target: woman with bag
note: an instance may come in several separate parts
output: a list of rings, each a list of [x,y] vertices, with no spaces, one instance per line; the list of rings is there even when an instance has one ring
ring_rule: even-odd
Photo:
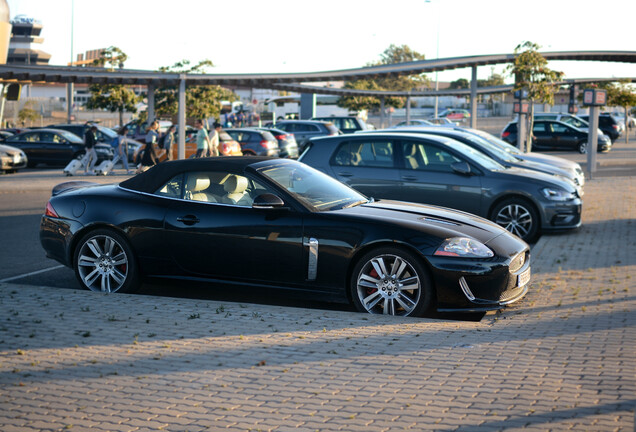
[[[125,126],[118,131],[116,153],[115,157],[112,162],[113,168],[120,159],[124,168],[127,172],[127,174],[132,174],[128,164],[128,145],[126,137],[128,130],[129,129]]]

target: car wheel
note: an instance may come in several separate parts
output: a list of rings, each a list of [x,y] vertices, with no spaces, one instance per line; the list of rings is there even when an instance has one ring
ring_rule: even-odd
[[[138,288],[139,280],[135,257],[128,243],[123,236],[114,231],[106,229],[100,229],[88,233],[82,237],[77,246],[75,253],[74,265],[76,276],[83,287],[92,291],[101,292],[131,292]]]
[[[359,311],[374,314],[380,314],[402,316],[420,316],[429,309],[432,303],[433,290],[428,273],[418,259],[410,253],[400,249],[391,247],[387,247],[373,250],[363,256],[357,263],[352,273],[350,284],[350,292],[354,304]]]
[[[533,241],[536,237],[538,233],[539,223],[538,213],[530,203],[522,199],[512,198],[499,203],[493,210],[491,220],[522,239],[527,242]]]
[[[587,142],[584,141],[579,143],[578,148],[579,153],[583,154],[587,153]]]

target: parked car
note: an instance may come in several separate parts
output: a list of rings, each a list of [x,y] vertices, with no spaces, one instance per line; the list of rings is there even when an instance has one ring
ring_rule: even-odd
[[[294,134],[272,127],[268,128],[260,127],[254,127],[254,129],[268,131],[273,135],[278,142],[279,150],[279,156],[283,158],[290,158],[294,159],[298,158],[299,154],[298,147]]]
[[[400,122],[391,127],[391,129],[396,128],[398,128],[410,126],[432,126],[435,124],[428,120],[418,119],[412,119],[414,120],[404,121]]]
[[[309,120],[315,120],[328,122],[333,124],[344,134],[355,133],[359,131],[370,130],[374,128],[368,124],[362,119],[356,116],[324,116],[322,117],[313,117]]]
[[[127,136],[130,138],[140,142],[140,143],[145,144],[145,138],[147,134],[147,121],[133,120],[124,125],[128,128]],[[168,129],[172,124],[172,121],[159,120],[159,133],[162,134],[166,133]]]
[[[443,118],[447,118],[453,120],[457,120],[462,121],[471,117],[471,115],[469,111],[465,109],[459,109],[453,108],[451,109],[446,109],[439,113],[438,112],[438,117]]]
[[[487,132],[470,128],[462,128],[462,131],[477,135],[486,140],[490,143],[496,146],[502,151],[522,160],[536,162],[556,167],[569,172],[568,178],[574,178],[574,181],[578,186],[583,187],[585,183],[585,176],[580,164],[561,157],[535,152],[524,152],[514,146]]]
[[[191,280],[245,284],[254,287],[279,289],[326,301],[353,302],[359,311],[375,314],[418,316],[432,309],[465,311],[492,310],[521,299],[528,290],[531,270],[528,244],[496,225],[473,215],[438,207],[369,199],[330,177],[295,160],[255,157],[205,158],[162,163],[119,184],[106,185],[84,182],[63,183],[55,187],[40,224],[40,239],[47,256],[73,268],[81,287],[99,292],[132,292],[146,279]]]
[[[65,130],[48,128],[41,128],[27,131],[7,138],[4,142],[8,145],[21,149],[26,155],[28,159],[27,167],[34,167],[40,163],[48,165],[59,166],[65,166],[72,160],[76,158],[82,157],[85,153],[84,141],[76,135]],[[114,154],[113,149],[110,145],[106,144],[98,143],[95,147],[97,155],[97,163],[101,163],[104,160],[111,160]]]
[[[219,152],[221,156],[241,156],[242,154],[241,145],[222,129],[219,133]],[[197,152],[196,135],[198,131],[194,128],[187,126],[186,131],[185,154],[185,158],[193,158]],[[172,145],[171,152],[172,160],[176,160],[178,157],[178,145],[176,141],[179,134],[175,133],[175,144]],[[143,146],[135,156],[135,160],[138,162],[143,154]],[[162,161],[167,157],[167,155],[159,159]]]
[[[427,120],[427,121],[435,125],[441,126],[452,127],[458,126],[461,122],[453,121],[450,119],[446,117],[432,117]]]
[[[457,127],[453,128],[433,126],[434,127],[407,127],[396,129],[395,132],[416,133],[422,133],[432,135],[436,135],[451,138],[481,152],[504,166],[521,168],[540,172],[552,175],[558,175],[567,180],[580,187],[578,191],[580,196],[584,195],[582,188],[584,182],[583,178],[572,171],[534,161],[524,160],[504,151],[498,146],[476,134],[467,132],[466,129]]]
[[[47,126],[50,128],[60,129],[65,130],[74,134],[83,140],[86,132],[93,124],[88,123],[84,124],[56,124]],[[113,139],[117,136],[117,132],[103,126],[95,124],[97,128],[96,137],[98,142],[110,145]],[[133,139],[129,136],[127,136],[128,150],[128,162],[134,162],[134,155],[143,145],[142,143]]]
[[[618,139],[622,135],[622,131],[621,122],[612,115],[608,113],[601,113],[599,116],[599,128],[606,135],[611,139],[612,143]],[[589,122],[589,115],[581,115],[580,117],[585,120]]]
[[[302,153],[306,144],[308,143],[311,138],[322,136],[335,136],[343,133],[332,123],[323,121],[305,120],[283,120],[278,122],[274,125],[269,123],[267,126],[271,126],[289,133],[293,133],[299,147],[299,152]]]
[[[513,167],[507,168],[477,150],[450,138],[435,135],[380,132],[314,139],[300,158],[301,161],[334,177],[364,194],[378,198],[424,203],[462,210],[491,220],[527,241],[533,241],[542,232],[580,227],[582,202],[574,183],[556,176]]]
[[[240,144],[242,153],[244,155],[253,155],[279,157],[280,152],[277,140],[271,132],[266,130],[259,130],[252,128],[226,128],[225,131],[235,140]]]
[[[532,133],[533,137],[532,146],[533,150],[575,150],[581,153],[587,153],[588,135],[587,130],[579,129],[559,121],[547,120],[534,120]],[[517,124],[516,120],[507,124],[502,132],[501,137],[504,141],[513,144],[517,142]],[[597,151],[602,152],[606,152],[611,150],[612,144],[610,138],[606,135],[598,135]]]
[[[28,161],[28,159],[25,153],[19,148],[4,144],[0,144],[0,172],[7,173],[15,173],[19,169],[26,168]]]

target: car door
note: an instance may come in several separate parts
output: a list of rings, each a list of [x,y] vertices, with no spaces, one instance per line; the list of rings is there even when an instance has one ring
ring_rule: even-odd
[[[51,132],[41,132],[40,137],[40,141],[46,155],[46,162],[55,165],[60,165],[67,164],[73,157],[73,150],[69,142],[57,133]]]
[[[578,145],[579,135],[575,129],[568,125],[562,123],[556,122],[550,122],[550,126],[553,135],[555,139],[555,148],[567,150],[575,149]]]
[[[395,140],[390,138],[368,138],[363,137],[344,141],[337,147],[330,161],[332,176],[369,197],[391,199],[396,199],[400,192],[401,186],[398,169],[395,162]]]
[[[554,148],[555,144],[550,127],[548,121],[535,121],[533,125],[533,130],[532,130],[534,139],[533,142],[533,146],[538,148],[549,149]]]
[[[46,150],[40,141],[40,132],[32,132],[24,133],[7,140],[7,144],[13,145],[23,150],[27,156],[30,164],[34,164],[46,162]]]
[[[180,185],[166,214],[165,224],[166,240],[174,260],[184,271],[201,277],[210,278],[250,281],[256,283],[281,284],[292,284],[304,280],[306,269],[302,266],[303,252],[303,214],[289,209],[253,209],[250,204],[255,196],[271,190],[244,176],[234,176],[242,182],[235,182],[233,188],[228,187],[232,174],[225,172],[187,172],[182,178],[171,179],[167,184]],[[227,196],[243,194],[241,199],[236,203],[231,202]],[[241,192],[236,192],[238,183],[250,185]]]
[[[401,160],[400,178],[402,185],[396,199],[413,202],[442,206],[465,211],[475,214],[482,214],[482,188],[481,175],[461,174],[453,169],[453,164],[467,161],[457,154],[448,149],[429,142],[405,140],[401,143],[399,155]]]

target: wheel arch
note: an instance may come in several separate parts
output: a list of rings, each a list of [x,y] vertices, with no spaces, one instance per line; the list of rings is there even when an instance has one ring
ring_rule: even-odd
[[[74,259],[76,250],[78,246],[79,241],[88,233],[101,229],[108,229],[113,231],[117,233],[123,237],[128,243],[128,245],[135,254],[137,254],[132,244],[128,239],[126,232],[119,227],[115,225],[103,222],[95,223],[94,224],[86,225],[76,232],[74,234],[68,249],[68,262],[74,267]]]
[[[353,274],[353,270],[362,257],[371,250],[386,247],[392,247],[403,250],[415,256],[425,269],[428,274],[433,292],[432,300],[436,305],[437,301],[437,291],[432,274],[432,270],[429,262],[424,258],[419,250],[413,246],[407,243],[387,240],[382,240],[366,244],[357,250],[356,250],[349,263],[346,276],[346,294],[349,302],[352,302],[350,286]]]

